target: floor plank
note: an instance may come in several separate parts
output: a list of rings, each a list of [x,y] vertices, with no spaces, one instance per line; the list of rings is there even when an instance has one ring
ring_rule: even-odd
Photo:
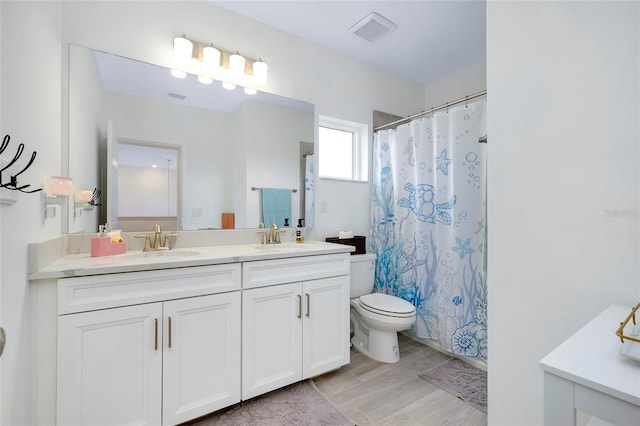
[[[417,426],[463,425],[468,426],[484,426],[488,423],[486,414],[461,400],[418,377],[419,374],[450,359],[447,355],[430,348],[399,333],[400,361],[394,364],[381,363],[370,359],[352,348],[350,364],[340,369],[314,378],[317,387],[339,409],[359,426],[374,425]]]

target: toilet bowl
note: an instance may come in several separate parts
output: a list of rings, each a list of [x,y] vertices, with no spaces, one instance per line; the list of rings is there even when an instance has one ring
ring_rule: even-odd
[[[354,348],[370,358],[381,362],[394,363],[399,361],[399,350],[397,336],[398,331],[409,329],[415,321],[416,317],[415,306],[401,298],[380,293],[370,293],[373,289],[375,270],[375,254],[364,254],[351,256],[351,285],[350,316],[353,335],[351,342]]]

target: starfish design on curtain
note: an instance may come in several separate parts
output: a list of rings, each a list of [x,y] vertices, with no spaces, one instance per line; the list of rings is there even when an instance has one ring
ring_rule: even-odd
[[[474,252],[475,250],[469,247],[470,243],[471,243],[471,239],[469,238],[463,241],[463,240],[457,237],[456,238],[456,246],[451,249],[459,253],[460,259],[463,259],[466,255]]]
[[[445,149],[444,148],[438,157],[436,157],[436,169],[441,171],[444,175],[448,175],[448,166],[454,161],[451,159],[446,158],[447,156],[447,150]]]

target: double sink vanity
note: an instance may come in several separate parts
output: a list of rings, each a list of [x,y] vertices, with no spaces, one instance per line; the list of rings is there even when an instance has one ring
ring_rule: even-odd
[[[224,234],[223,240],[204,243],[207,233],[184,233],[180,236],[181,246],[172,250],[143,252],[138,250],[115,256],[92,257],[81,249],[87,241],[70,241],[74,236],[64,236],[57,241],[31,245],[30,250],[30,279],[34,287],[36,342],[36,360],[37,424],[178,424],[295,382],[327,372],[349,363],[349,300],[350,246],[313,241],[300,244],[292,242],[264,245],[255,242],[255,232],[239,230]]]

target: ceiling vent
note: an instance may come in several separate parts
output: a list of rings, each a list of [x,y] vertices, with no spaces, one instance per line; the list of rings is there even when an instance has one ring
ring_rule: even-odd
[[[372,12],[350,28],[348,32],[352,33],[370,42],[378,41],[382,37],[396,29],[398,27],[393,22],[374,12]]]
[[[178,94],[170,92],[168,94],[169,98],[170,97],[181,100],[183,100],[187,97],[184,95]]]

